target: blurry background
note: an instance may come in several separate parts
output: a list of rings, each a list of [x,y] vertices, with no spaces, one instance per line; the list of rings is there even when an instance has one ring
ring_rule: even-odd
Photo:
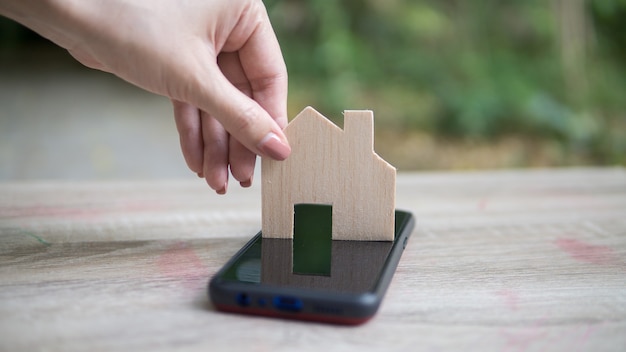
[[[624,165],[626,161],[626,0],[537,0],[515,1],[491,0],[474,1],[456,0],[353,0],[331,1],[299,0],[265,0],[268,11],[283,50],[290,77],[289,113],[292,117],[309,104],[340,125],[343,109],[373,109],[376,118],[376,151],[400,170],[444,170],[595,165]],[[65,52],[9,20],[0,19],[0,179],[60,178],[64,179],[193,177],[183,161],[168,99],[140,91],[110,75],[82,67]]]

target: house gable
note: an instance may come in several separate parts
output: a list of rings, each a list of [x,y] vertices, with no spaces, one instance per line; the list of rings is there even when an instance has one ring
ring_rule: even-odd
[[[262,232],[264,237],[273,238],[293,238],[294,205],[302,203],[332,204],[333,240],[345,240],[392,241],[394,233],[395,191],[395,168],[386,162],[373,151],[373,113],[369,111],[344,111],[344,130],[338,127],[312,108],[307,106],[286,128],[285,133],[290,142],[292,150],[291,156],[285,161],[262,159],[262,203],[263,221]]]

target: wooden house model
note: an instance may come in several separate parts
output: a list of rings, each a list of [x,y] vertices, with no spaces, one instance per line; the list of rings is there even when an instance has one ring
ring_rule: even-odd
[[[294,222],[294,205],[299,204],[324,204],[332,206],[332,240],[394,241],[395,189],[396,169],[377,155],[373,149],[373,112],[368,110],[348,110],[344,112],[344,126],[343,130],[312,108],[307,106],[284,130],[292,149],[291,156],[282,162],[263,158],[262,163],[262,235],[268,238],[293,238]]]

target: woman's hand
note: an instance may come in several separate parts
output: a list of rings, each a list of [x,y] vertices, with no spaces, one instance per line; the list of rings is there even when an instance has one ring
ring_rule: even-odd
[[[256,155],[282,160],[290,155],[290,148],[282,130],[286,125],[287,73],[278,42],[272,29],[263,2],[257,0],[0,0],[0,12],[31,28],[69,51],[75,58],[86,66],[112,73],[146,90],[171,98],[174,106],[174,114],[184,156],[189,168],[205,179],[211,188],[221,194],[227,191],[229,165],[233,177],[244,187],[251,185]]]

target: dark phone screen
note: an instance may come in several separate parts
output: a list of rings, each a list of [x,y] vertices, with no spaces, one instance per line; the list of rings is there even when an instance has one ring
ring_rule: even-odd
[[[331,206],[323,205],[302,204],[295,207],[294,239],[278,239],[262,238],[259,233],[251,245],[226,268],[222,275],[223,280],[287,287],[353,293],[371,291],[375,285],[395,241],[332,241],[330,235],[332,221],[331,216]],[[409,215],[398,210],[395,215],[395,236],[398,236]]]

